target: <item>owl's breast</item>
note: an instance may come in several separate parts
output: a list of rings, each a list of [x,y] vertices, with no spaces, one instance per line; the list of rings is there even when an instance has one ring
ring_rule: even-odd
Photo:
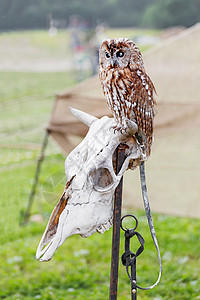
[[[112,93],[113,90],[115,90],[115,92],[119,92],[123,97],[127,94],[129,94],[132,88],[133,84],[130,72],[130,69],[112,68],[114,69],[102,70],[100,73],[100,77],[101,83],[103,87],[104,93]]]

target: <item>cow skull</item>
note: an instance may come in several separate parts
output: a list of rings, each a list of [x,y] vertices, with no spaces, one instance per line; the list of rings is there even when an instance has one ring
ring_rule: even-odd
[[[67,181],[63,194],[53,211],[36,253],[36,258],[42,261],[47,261],[51,259],[56,249],[71,235],[79,234],[83,237],[88,237],[96,232],[103,233],[112,226],[113,210],[113,196],[115,189],[124,173],[129,168],[134,169],[141,161],[146,159],[137,140],[133,135],[137,130],[137,125],[131,121],[129,124],[129,130],[125,135],[118,132],[114,132],[113,128],[116,124],[113,118],[109,118],[105,116],[99,119],[78,110],[70,108],[71,113],[80,120],[90,127],[86,136],[83,140],[68,156],[65,163],[65,169]],[[120,143],[125,143],[127,146],[125,153],[126,158],[118,174],[115,173],[115,151]]]

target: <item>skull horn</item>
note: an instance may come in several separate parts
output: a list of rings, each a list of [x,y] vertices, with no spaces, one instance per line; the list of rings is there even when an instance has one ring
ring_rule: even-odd
[[[92,123],[98,119],[98,118],[95,117],[91,115],[77,109],[70,107],[69,108],[70,112],[78,119],[89,127],[90,127]]]

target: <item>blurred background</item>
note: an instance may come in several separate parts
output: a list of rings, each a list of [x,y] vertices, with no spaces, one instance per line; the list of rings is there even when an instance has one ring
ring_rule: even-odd
[[[83,239],[78,236],[71,237],[56,253],[52,261],[46,264],[35,261],[35,252],[45,228],[49,217],[62,192],[65,183],[64,164],[66,156],[81,140],[86,133],[86,129],[75,122],[68,112],[69,105],[81,109],[98,116],[109,114],[98,79],[98,49],[104,39],[115,37],[127,37],[133,39],[143,53],[146,69],[156,86],[158,94],[157,100],[158,104],[155,125],[155,140],[150,158],[146,165],[147,173],[147,181],[154,220],[163,259],[163,278],[159,286],[151,291],[140,292],[139,299],[200,299],[199,256],[200,176],[199,152],[200,146],[200,106],[199,102],[200,88],[200,27],[199,23],[200,9],[200,0],[143,0],[139,1],[131,0],[72,0],[34,0],[0,0],[0,197],[0,271],[1,275],[0,292],[0,299],[108,299],[111,243],[111,230],[102,236],[95,234],[90,239]],[[146,285],[151,284],[158,274],[151,271],[158,268],[156,255],[151,239],[142,204],[138,171],[133,172],[127,171],[124,182],[123,211],[134,213],[139,219],[139,231],[146,239],[146,248],[141,260],[138,264],[138,280]],[[24,226],[19,225],[23,222],[33,184],[38,160],[47,127],[50,133],[40,173],[29,222]],[[119,299],[129,299],[129,282],[122,265],[120,266],[119,291]],[[120,247],[122,255],[123,242]]]

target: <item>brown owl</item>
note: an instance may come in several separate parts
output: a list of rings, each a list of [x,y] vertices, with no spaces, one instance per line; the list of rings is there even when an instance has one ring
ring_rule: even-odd
[[[150,155],[153,131],[154,107],[155,103],[154,95],[156,92],[155,88],[150,78],[146,73],[141,52],[134,42],[126,38],[119,38],[117,39],[109,39],[103,42],[99,51],[99,65],[100,63],[99,75],[103,90],[105,96],[109,107],[114,117],[117,124],[114,130],[122,132],[126,132],[127,126],[127,119],[136,122],[139,129],[136,136],[144,152],[147,156]]]

